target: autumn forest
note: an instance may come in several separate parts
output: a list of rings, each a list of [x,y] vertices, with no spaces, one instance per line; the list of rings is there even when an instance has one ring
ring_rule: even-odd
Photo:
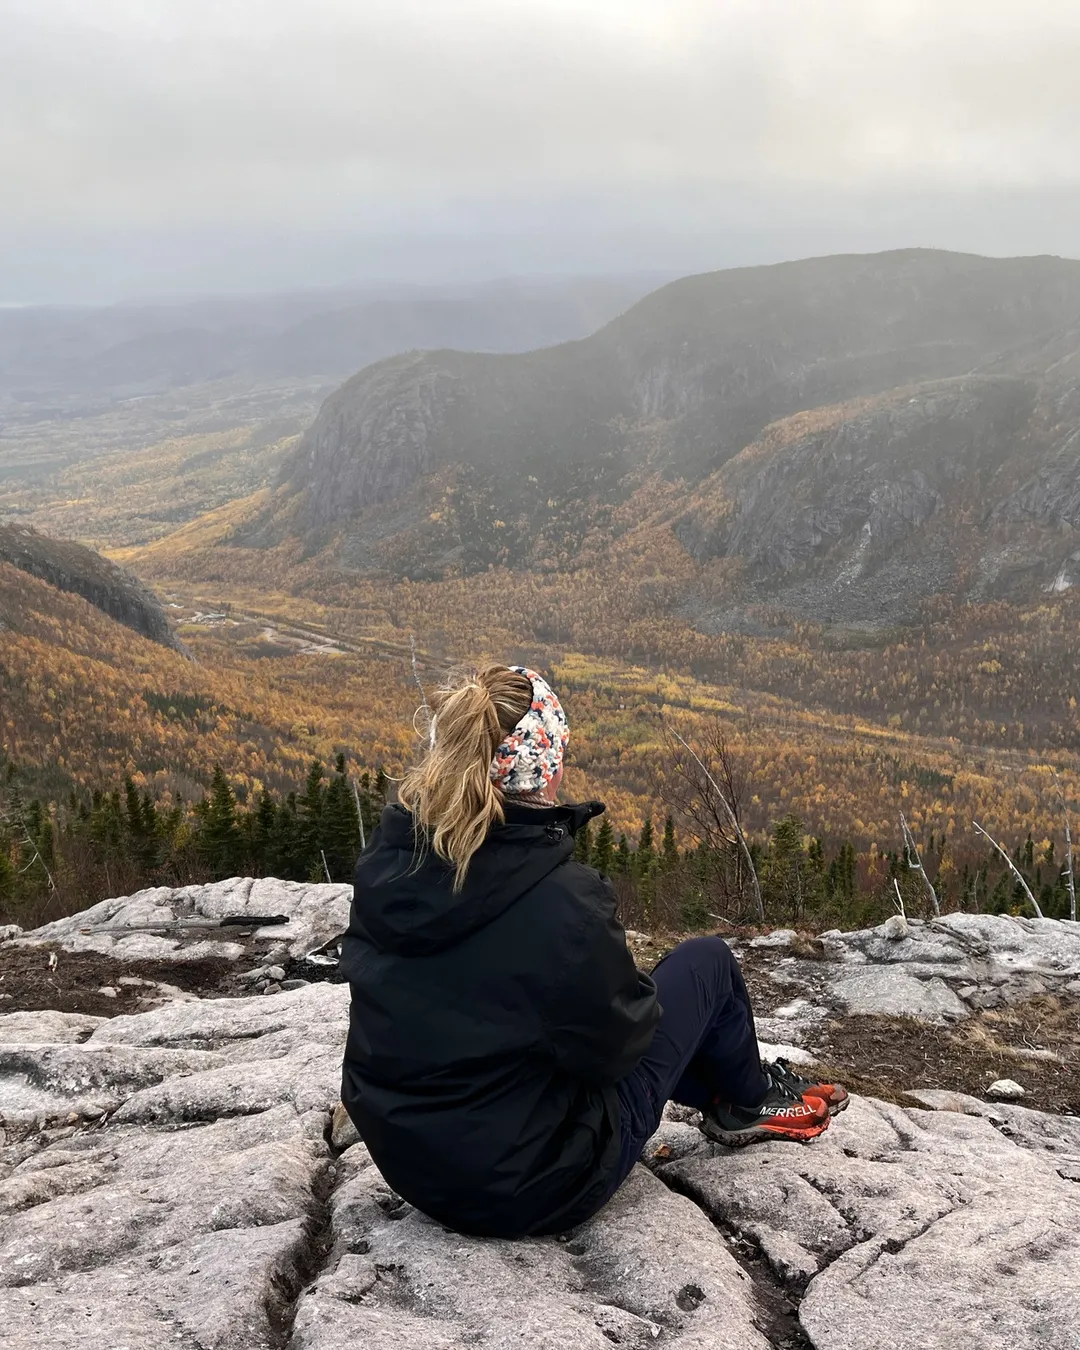
[[[0,920],[27,924],[136,888],[246,872],[340,881],[423,736],[422,698],[451,665],[492,659],[535,664],[548,672],[572,719],[566,794],[604,799],[608,812],[579,851],[615,878],[626,923],[680,931],[747,919],[815,928],[957,907],[1067,916],[1070,832],[1080,820],[1078,371],[1075,331],[1080,265],[1059,259],[995,260],[918,249],[693,276],[656,291],[588,338],[514,356],[440,349],[378,361],[335,390],[318,379],[180,384],[135,399],[5,404],[21,433],[0,444],[0,521],[87,543],[135,576],[113,597],[104,562],[80,585],[71,556],[55,572],[0,549]]]

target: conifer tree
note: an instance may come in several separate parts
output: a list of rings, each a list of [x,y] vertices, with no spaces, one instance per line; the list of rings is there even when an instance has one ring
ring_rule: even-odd
[[[661,870],[670,873],[678,866],[679,854],[676,841],[674,819],[670,814],[666,817],[661,846],[660,864]]]
[[[142,804],[132,778],[128,776],[124,779],[125,829],[132,855],[138,857],[141,851],[141,843],[144,831]]]
[[[41,865],[51,872],[56,867],[55,838],[53,822],[47,818],[42,821],[35,843]]]
[[[573,856],[576,861],[589,865],[591,856],[591,846],[590,829],[588,823],[584,823],[578,828],[575,838]]]
[[[204,819],[200,837],[201,850],[216,880],[236,874],[240,850],[240,838],[237,826],[235,796],[220,765],[215,765],[210,795],[204,805]]]
[[[14,899],[16,886],[17,874],[10,853],[10,843],[0,831],[0,906],[10,905]]]
[[[254,868],[258,875],[277,875],[276,869],[279,863],[277,847],[277,811],[273,799],[265,789],[260,796],[254,815],[251,846]]]
[[[797,923],[820,902],[820,894],[823,875],[815,861],[803,847],[803,821],[798,817],[789,813],[773,826],[771,845],[764,872],[765,893],[774,907],[792,923]],[[893,865],[898,868],[898,861],[894,856]]]
[[[312,760],[303,792],[298,800],[300,858],[296,860],[301,872],[301,879],[325,880],[321,858],[323,816],[326,790],[323,784],[324,768],[318,760]]]
[[[609,819],[605,816],[600,824],[592,851],[591,864],[604,875],[609,875],[613,872],[615,858],[614,835]]]
[[[291,791],[280,805],[277,814],[272,874],[286,880],[302,880],[306,877],[300,847],[300,826],[296,793]]]
[[[634,855],[634,870],[639,879],[644,878],[651,875],[654,868],[655,859],[654,846],[654,835],[651,817],[646,817],[639,836],[637,848]]]
[[[334,777],[326,790],[323,807],[322,842],[331,876],[335,881],[345,881],[350,878],[360,846],[359,825],[355,800],[349,782],[344,754],[339,754],[336,759]]]

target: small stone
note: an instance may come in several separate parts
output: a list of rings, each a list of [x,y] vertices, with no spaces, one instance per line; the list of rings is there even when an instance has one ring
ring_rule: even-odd
[[[98,994],[108,998],[114,999],[118,997],[118,990],[115,986],[101,986],[97,991]]]
[[[910,936],[910,925],[904,915],[894,914],[881,925],[882,936],[892,941],[898,941]]]
[[[284,968],[277,965],[272,965],[267,968],[265,973],[271,981],[281,982],[286,978],[286,973]]]
[[[69,1112],[65,1122],[69,1125],[74,1125],[78,1124],[80,1118],[77,1112]]]
[[[264,965],[260,965],[248,971],[238,974],[237,979],[242,982],[256,982],[266,976],[268,967]]]
[[[342,1103],[340,1101],[335,1107],[332,1114],[331,1135],[331,1145],[337,1152],[342,1152],[360,1141],[360,1135]]]
[[[1018,1099],[1026,1096],[1026,1090],[1020,1085],[1011,1079],[1000,1079],[992,1083],[987,1090],[988,1095],[1003,1099]]]
[[[275,981],[266,985],[262,990],[263,994],[275,994],[281,991],[281,985]]]
[[[289,991],[309,986],[310,981],[300,978],[295,978],[280,981],[282,991]]]

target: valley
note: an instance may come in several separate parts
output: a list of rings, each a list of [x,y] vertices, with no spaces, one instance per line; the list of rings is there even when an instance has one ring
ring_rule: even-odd
[[[411,721],[418,699],[411,650],[425,684],[462,659],[528,660],[550,669],[575,726],[568,782],[571,795],[604,797],[616,832],[632,838],[671,809],[669,727],[693,738],[718,717],[745,781],[745,826],[765,846],[778,822],[793,815],[830,856],[850,843],[859,858],[860,886],[875,894],[901,847],[898,816],[902,809],[955,904],[988,862],[970,822],[1041,859],[1064,847],[1053,768],[1069,801],[1080,801],[1080,718],[1075,677],[1080,599],[1072,580],[1080,521],[1080,265],[1054,259],[989,260],[917,250],[691,277],[657,291],[591,337],[520,355],[443,351],[397,355],[362,370],[316,408],[325,385],[297,383],[208,407],[205,381],[183,395],[194,412],[177,426],[162,412],[176,388],[137,400],[129,427],[83,443],[86,424],[6,435],[15,450],[0,496],[0,516],[89,542],[153,587],[187,655],[173,654],[111,625],[84,603],[9,571],[0,576],[3,753],[37,793],[116,787],[129,774],[140,791],[197,801],[220,763],[241,804],[298,787],[312,758],[399,771],[415,747]],[[35,473],[10,469],[20,454]]]

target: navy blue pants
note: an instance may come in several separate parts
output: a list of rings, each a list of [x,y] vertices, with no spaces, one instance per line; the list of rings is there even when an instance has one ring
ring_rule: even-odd
[[[634,1167],[648,1138],[656,1131],[668,1099],[701,1110],[716,1096],[730,1103],[751,1106],[760,1102],[769,1086],[762,1070],[751,1003],[738,963],[726,943],[718,937],[699,937],[682,942],[652,970],[663,1012],[649,1049],[631,1074],[617,1084],[621,1117],[621,1151],[619,1173],[612,1193]]]

